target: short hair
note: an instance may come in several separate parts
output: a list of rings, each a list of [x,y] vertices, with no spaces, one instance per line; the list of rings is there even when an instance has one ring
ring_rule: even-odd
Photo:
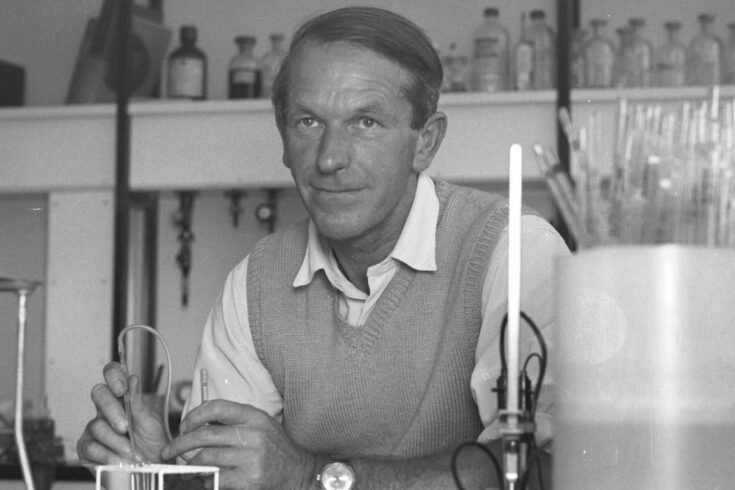
[[[411,125],[413,129],[420,129],[436,111],[443,78],[443,71],[441,61],[428,36],[415,24],[404,17],[384,9],[372,7],[346,7],[324,13],[309,20],[296,30],[292,38],[289,49],[282,62],[273,84],[272,101],[278,126],[282,128],[285,123],[283,114],[288,95],[288,86],[292,62],[299,48],[309,42],[321,44],[343,41],[367,48],[404,68],[410,76],[410,81],[407,87],[403,87],[404,94],[411,105],[413,113]]]

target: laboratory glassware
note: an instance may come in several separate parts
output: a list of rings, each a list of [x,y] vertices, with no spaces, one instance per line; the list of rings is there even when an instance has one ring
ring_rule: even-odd
[[[528,27],[526,24],[526,16],[525,12],[521,14],[521,25],[520,36],[518,41],[514,48],[513,55],[513,73],[514,89],[520,91],[531,89],[534,64],[534,47],[529,37]]]
[[[534,89],[549,89],[554,88],[555,84],[556,50],[555,34],[546,22],[546,13],[542,10],[534,10],[529,13],[531,21],[528,32],[528,39],[533,47],[533,66],[532,85]]]
[[[585,86],[585,62],[584,49],[588,34],[586,30],[582,29],[574,29],[571,36],[570,59],[570,83],[572,88],[581,88]]]
[[[180,45],[168,57],[168,98],[182,98],[199,100],[207,98],[207,55],[197,47],[197,28],[192,25],[183,25],[179,31]]]
[[[273,83],[279,69],[281,61],[285,54],[284,43],[284,35],[280,33],[272,33],[270,36],[271,45],[269,50],[260,58],[259,63],[261,74],[261,97],[269,98],[272,94]]]
[[[724,50],[723,62],[724,66],[724,82],[728,84],[735,84],[735,22],[728,23],[729,34],[729,38]]]
[[[711,14],[704,13],[699,15],[700,31],[691,41],[688,48],[687,57],[687,85],[717,85],[721,83],[722,43],[718,37],[714,34],[714,16]]]
[[[631,52],[629,48],[630,34],[630,30],[628,26],[621,26],[615,29],[617,37],[617,45],[614,58],[612,80],[613,86],[618,87],[624,87],[628,86],[627,76],[627,72],[626,68],[629,62],[626,58],[630,56]]]
[[[613,42],[606,36],[605,29],[607,22],[605,19],[592,19],[590,23],[592,34],[586,45],[584,50],[586,71],[585,76],[586,86],[592,88],[606,88],[612,86],[612,74],[615,55],[615,48]]]
[[[256,37],[243,35],[237,36],[234,41],[237,47],[237,53],[230,58],[228,65],[228,98],[233,99],[258,98],[261,92],[261,72],[258,61],[254,54],[254,48],[256,44]]]
[[[625,61],[624,69],[626,86],[631,87],[649,87],[652,68],[653,49],[649,40],[644,37],[643,32],[645,25],[645,20],[641,18],[632,18],[629,22],[629,36],[625,48],[625,55],[621,58]]]
[[[664,87],[680,87],[684,85],[686,80],[686,47],[681,40],[681,22],[675,21],[669,21],[664,23],[666,34],[666,39],[664,43],[656,49],[654,57],[655,59],[655,67],[656,85]]]
[[[35,281],[0,277],[0,293],[10,292],[16,294],[18,299],[18,306],[17,321],[18,327],[16,369],[16,386],[14,408],[14,435],[25,485],[28,490],[34,490],[34,483],[29,456],[27,449],[23,430],[24,374],[25,348],[25,338],[27,319],[27,299],[40,283]]]
[[[489,92],[503,91],[507,86],[509,54],[509,35],[506,28],[499,19],[499,8],[489,7],[484,10],[484,20],[474,31],[472,37],[472,50],[470,83],[472,91]]]
[[[731,299],[735,281],[735,249],[678,245],[648,246],[602,246],[580,251],[557,262],[557,323],[565,327],[554,330],[555,361],[554,375],[555,417],[553,488],[567,489],[627,490],[731,488],[735,477],[735,467],[732,463],[732,442],[735,437],[735,399],[733,366],[735,362],[735,304]]]

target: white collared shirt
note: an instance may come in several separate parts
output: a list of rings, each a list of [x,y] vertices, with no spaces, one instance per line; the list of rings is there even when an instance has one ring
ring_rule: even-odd
[[[257,357],[249,327],[246,286],[248,261],[247,257],[230,272],[222,292],[205,323],[195,373],[206,367],[209,374],[209,392],[211,398],[223,398],[252,405],[281,420],[283,402],[268,372]],[[398,261],[420,271],[436,271],[435,250],[439,204],[432,179],[423,173],[419,177],[414,201],[400,236],[391,254],[381,262],[368,268],[369,294],[359,290],[341,272],[333,253],[319,236],[313,223],[309,223],[309,238],[303,262],[293,282],[293,287],[306,286],[321,269],[333,287],[340,292],[339,312],[350,325],[358,326],[364,323],[398,268]],[[508,240],[505,228],[491,257],[483,287],[482,324],[475,354],[476,362],[470,384],[485,430],[479,439],[498,438],[496,395],[491,391],[500,372],[498,341],[500,324],[507,308],[507,270]],[[569,254],[564,241],[551,225],[539,217],[527,215],[522,217],[522,238],[521,309],[532,318],[544,334],[547,345],[551,344],[550,334],[554,311],[554,276],[555,258]],[[549,394],[539,401],[536,418],[539,443],[543,444],[550,437]],[[522,332],[521,361],[533,351],[538,351],[534,338],[529,332]],[[200,389],[198,376],[194,376],[192,394],[187,406],[198,406]],[[531,362],[529,371],[532,381],[536,375],[538,363]],[[548,368],[545,385],[552,380]]]

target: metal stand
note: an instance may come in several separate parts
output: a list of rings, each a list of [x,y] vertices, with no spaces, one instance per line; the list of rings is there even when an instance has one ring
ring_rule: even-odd
[[[34,281],[4,278],[0,278],[0,292],[11,292],[16,294],[18,298],[18,331],[17,354],[16,385],[14,420],[14,435],[25,483],[28,490],[35,490],[33,479],[23,433],[23,386],[26,320],[27,316],[27,298],[40,283]]]

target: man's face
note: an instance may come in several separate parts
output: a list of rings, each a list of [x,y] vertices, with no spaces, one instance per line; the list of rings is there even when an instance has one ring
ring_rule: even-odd
[[[396,64],[371,51],[348,43],[339,42],[323,45],[310,43],[302,47],[290,73],[288,96],[284,112],[284,125],[281,129],[284,146],[284,163],[291,171],[299,193],[311,217],[321,234],[333,240],[391,237],[397,238],[411,204],[416,173],[414,167],[418,131],[411,129],[412,107],[401,92],[408,80],[407,72]]]

